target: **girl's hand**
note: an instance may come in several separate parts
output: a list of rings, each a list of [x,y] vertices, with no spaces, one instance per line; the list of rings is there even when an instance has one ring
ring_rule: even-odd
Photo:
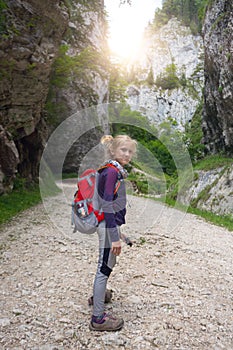
[[[121,251],[121,242],[119,241],[115,242],[112,242],[112,248],[111,250],[113,254],[117,256],[120,255]]]

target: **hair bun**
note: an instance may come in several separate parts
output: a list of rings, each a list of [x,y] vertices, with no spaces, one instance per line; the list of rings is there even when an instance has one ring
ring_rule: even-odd
[[[100,141],[102,145],[106,145],[112,143],[113,141],[113,136],[109,135],[106,135],[102,136],[102,137]]]

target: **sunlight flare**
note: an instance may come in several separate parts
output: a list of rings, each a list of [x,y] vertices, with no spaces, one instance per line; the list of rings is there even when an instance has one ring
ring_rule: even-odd
[[[143,35],[139,28],[137,28],[137,24],[135,19],[135,21],[132,20],[130,23],[128,28],[122,27],[124,26],[117,28],[113,28],[111,35],[109,38],[109,45],[110,49],[114,55],[116,55],[123,59],[127,59],[134,60],[139,54],[141,44]]]
[[[143,1],[139,0],[134,0],[131,7],[127,4],[119,6],[119,1],[105,0],[106,9],[109,15],[109,38],[108,43],[113,56],[116,56],[123,60],[136,61],[139,57],[142,44],[143,36],[144,31],[149,22],[153,19],[155,10],[156,8],[161,6],[161,0],[147,0]]]

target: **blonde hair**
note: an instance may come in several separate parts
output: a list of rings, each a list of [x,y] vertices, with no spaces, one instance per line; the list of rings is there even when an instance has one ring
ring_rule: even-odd
[[[107,148],[108,154],[110,157],[113,155],[115,150],[124,143],[126,142],[130,142],[134,149],[134,154],[136,153],[137,143],[138,142],[127,135],[118,135],[114,137],[110,135],[104,135],[101,139],[100,141],[102,145],[103,145]]]

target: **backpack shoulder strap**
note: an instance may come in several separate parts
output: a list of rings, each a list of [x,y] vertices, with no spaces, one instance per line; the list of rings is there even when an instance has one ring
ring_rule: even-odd
[[[118,178],[120,179],[121,178],[121,174],[119,169],[114,165],[110,163],[108,163],[102,166],[97,169],[98,172],[106,168],[109,168],[110,167],[116,170],[118,174]]]
[[[79,183],[81,181],[86,179],[89,185],[92,186],[93,184],[93,182],[91,180],[92,177],[96,177],[96,172],[91,172],[93,173],[90,173],[84,176],[79,177],[77,181]]]
[[[110,167],[116,170],[118,174],[118,180],[115,187],[114,194],[116,194],[119,188],[121,183],[121,179],[122,177],[120,171],[117,167],[110,163],[108,163],[104,165],[97,169],[98,172],[106,168],[110,168]]]

